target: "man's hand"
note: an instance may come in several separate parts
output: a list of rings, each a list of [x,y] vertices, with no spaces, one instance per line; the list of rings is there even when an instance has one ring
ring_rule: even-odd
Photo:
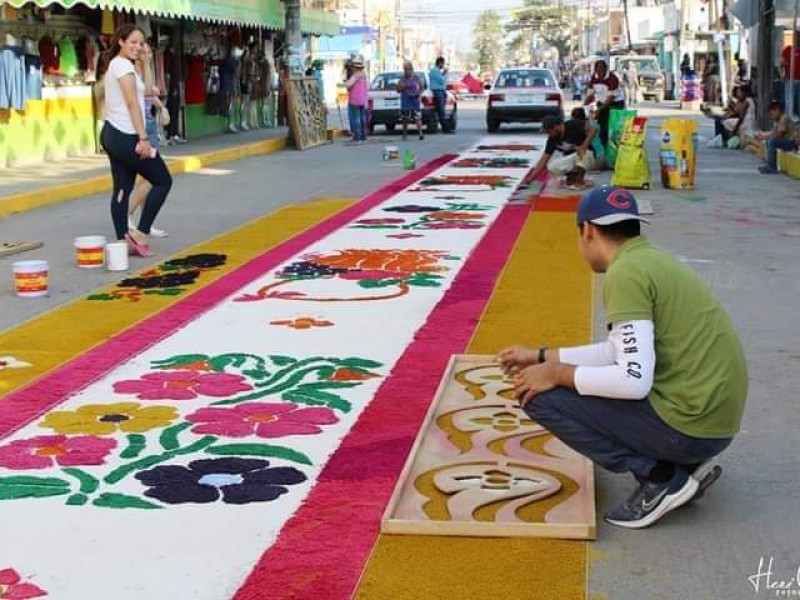
[[[496,358],[506,373],[516,373],[521,370],[537,363],[538,355],[538,350],[519,345],[515,345],[504,350],[499,353]]]
[[[521,407],[525,407],[535,396],[548,391],[556,387],[558,383],[558,363],[546,362],[541,364],[530,366],[519,371],[514,377],[515,393],[515,397],[519,402]]]
[[[580,145],[576,150],[577,157],[582,160],[587,150],[587,149],[584,145]]]

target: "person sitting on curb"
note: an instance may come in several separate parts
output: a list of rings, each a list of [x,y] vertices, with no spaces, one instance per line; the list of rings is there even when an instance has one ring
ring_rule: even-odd
[[[765,165],[758,169],[763,174],[775,174],[779,172],[777,166],[777,149],[794,152],[798,149],[797,134],[797,129],[795,124],[789,116],[783,112],[781,103],[773,100],[768,107],[769,116],[774,125],[772,132],[755,134],[756,139],[765,143]]]
[[[594,155],[591,149],[591,144],[597,130],[590,120],[571,119],[565,123],[561,117],[549,116],[543,120],[543,129],[548,135],[545,150],[531,174],[531,180],[535,180],[542,172],[546,170],[555,175],[567,175],[567,185],[583,186],[585,182],[585,174],[594,166]]]
[[[573,348],[528,348],[516,345],[500,352],[497,358],[506,372],[514,375],[516,397],[527,414],[570,447],[614,473],[632,472],[639,486],[623,504],[605,513],[607,523],[632,529],[650,526],[669,512],[701,496],[722,472],[714,457],[728,447],[740,427],[748,389],[746,363],[737,333],[719,300],[695,272],[640,234],[640,217],[634,196],[628,190],[604,185],[583,195],[577,213],[580,252],[595,273],[605,273],[603,288],[605,319],[611,332],[605,342]]]

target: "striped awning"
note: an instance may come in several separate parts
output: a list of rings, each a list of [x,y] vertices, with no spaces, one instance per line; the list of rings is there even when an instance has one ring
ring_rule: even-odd
[[[230,24],[253,26],[282,31],[285,27],[285,10],[281,0],[55,0],[33,0],[34,4],[43,8],[52,5],[56,5],[68,8],[81,5],[93,8],[114,9],[171,18],[185,18]],[[303,33],[318,35],[338,35],[340,28],[338,15],[334,12],[302,8],[301,13],[301,28]],[[7,0],[10,5],[19,8],[30,0]]]

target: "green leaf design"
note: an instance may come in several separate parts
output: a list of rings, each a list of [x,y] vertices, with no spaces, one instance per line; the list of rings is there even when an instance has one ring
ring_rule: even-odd
[[[127,459],[132,459],[138,457],[144,449],[146,445],[146,439],[144,435],[140,434],[127,434],[128,445],[120,455],[120,458]]]
[[[168,451],[174,450],[180,447],[180,443],[178,437],[180,433],[192,426],[192,424],[188,422],[181,422],[169,427],[164,430],[159,438],[159,442],[164,449]]]
[[[100,507],[123,509],[124,508],[155,509],[162,509],[162,506],[135,496],[116,493],[103,493],[91,503],[94,505]]]
[[[284,393],[280,396],[284,400],[306,405],[315,406],[319,406],[324,405],[330,408],[346,413],[352,411],[352,404],[348,401],[335,394],[330,393],[318,390],[298,389],[294,389]]]
[[[443,277],[441,276],[424,273],[415,273],[407,282],[409,285],[421,287],[440,287]]]
[[[70,484],[66,481],[57,478],[47,477],[23,476],[12,476],[0,478],[0,500],[18,499],[27,498],[38,498],[68,494],[70,491]]]
[[[268,359],[269,358],[275,366],[284,367],[297,363],[297,359],[290,356],[278,355],[269,355]]]
[[[204,354],[187,354],[183,355],[177,355],[164,360],[151,361],[152,368],[161,369],[171,367],[177,367],[191,364],[197,362],[210,360],[211,356]]]
[[[69,497],[66,502],[66,505],[73,506],[81,506],[87,503],[88,499],[86,495],[81,493],[77,493]]]
[[[305,454],[287,447],[264,444],[258,444],[237,443],[216,446],[212,446],[206,449],[206,453],[222,456],[253,456],[279,458],[302,464],[312,465],[311,460]]]
[[[99,481],[95,477],[80,469],[74,468],[63,468],[62,471],[66,474],[76,478],[80,483],[80,491],[85,494],[90,494],[96,491],[99,486]]]
[[[372,369],[376,369],[384,366],[383,363],[368,359],[357,357],[349,357],[344,359],[336,360],[336,365],[343,367],[348,367],[367,370]]]
[[[317,390],[334,389],[341,389],[357,387],[363,382],[349,382],[327,381],[321,381],[319,382],[307,383],[298,385],[296,389],[300,390],[305,389]]]
[[[204,437],[190,445],[172,450],[161,454],[148,456],[140,459],[120,466],[108,474],[104,479],[105,483],[113,484],[118,482],[133,472],[145,469],[173,458],[176,456],[188,454],[201,451],[215,442],[217,438],[213,436],[204,436]],[[192,424],[179,424],[190,426]]]
[[[393,286],[398,284],[403,280],[395,278],[388,278],[386,279],[362,279],[357,282],[359,286],[365,289],[370,289],[383,288]]]
[[[87,300],[94,301],[111,301],[117,299],[117,296],[111,294],[105,293],[98,294],[92,294],[87,296]]]

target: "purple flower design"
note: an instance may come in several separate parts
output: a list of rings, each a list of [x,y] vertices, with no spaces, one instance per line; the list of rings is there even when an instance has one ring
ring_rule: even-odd
[[[195,460],[187,466],[170,465],[157,467],[138,473],[135,477],[149,488],[144,495],[168,504],[209,503],[219,500],[229,504],[243,504],[272,501],[289,491],[286,486],[299,484],[307,480],[304,473],[293,467],[271,467],[268,460],[233,457]]]

